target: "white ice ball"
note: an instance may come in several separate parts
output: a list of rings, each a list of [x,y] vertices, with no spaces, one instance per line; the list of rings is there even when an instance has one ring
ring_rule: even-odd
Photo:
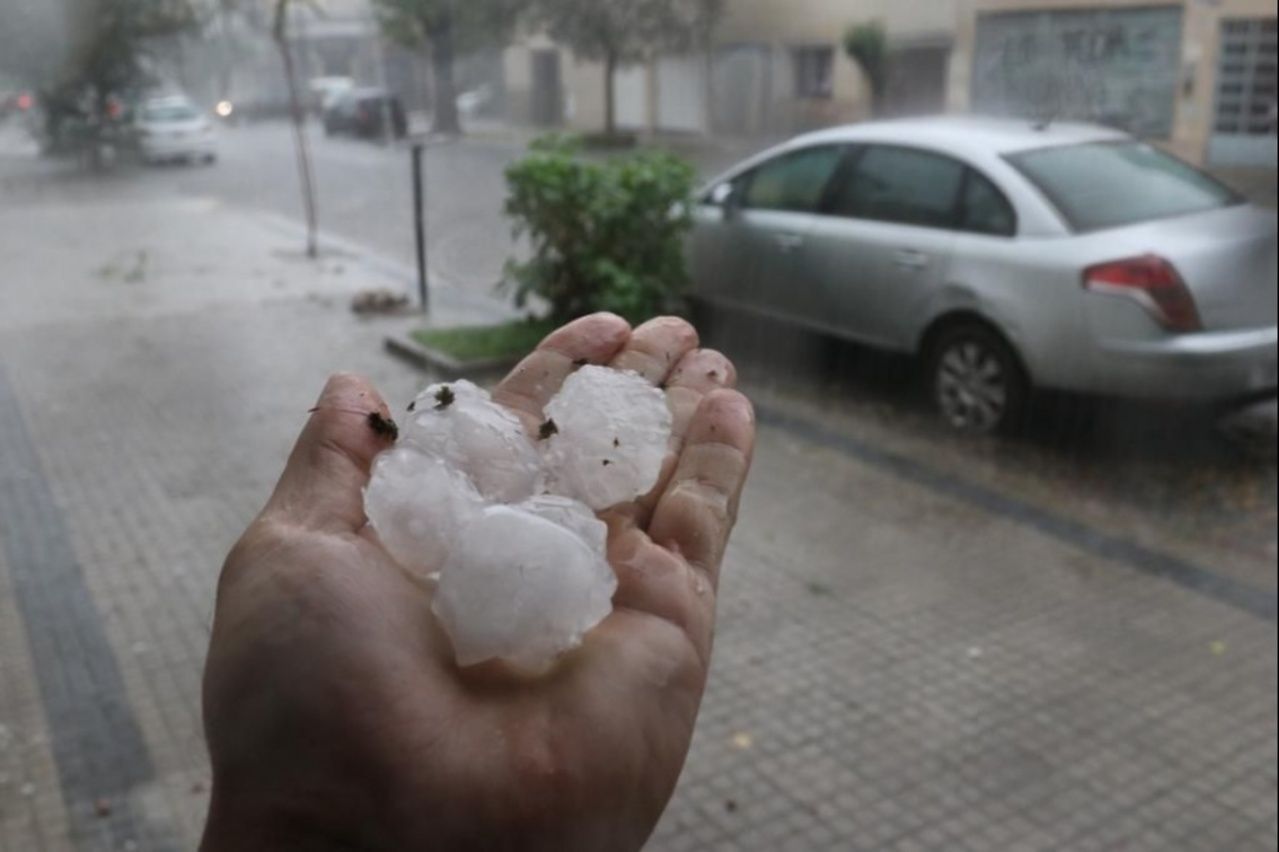
[[[637,374],[587,364],[571,374],[544,410],[554,429],[544,442],[544,459],[548,468],[547,489],[554,493],[578,499],[597,511],[640,497],[655,487],[670,439],[671,417],[664,393]]]
[[[482,510],[483,500],[466,476],[440,459],[430,457],[411,447],[398,446],[377,456],[372,466],[370,479],[364,494],[365,513],[386,550],[402,567],[425,575],[440,569],[455,543],[460,528]]]
[[[611,613],[611,599],[617,584],[613,571],[596,550],[574,531],[525,509],[501,505],[487,507],[460,532],[465,545],[454,548],[441,573],[432,607],[452,641],[457,662],[464,666],[499,657],[531,673],[545,670],[559,654],[580,644],[584,634]]]
[[[431,385],[419,395],[403,431],[401,442],[440,459],[468,476],[482,496],[493,502],[515,502],[533,495],[540,475],[540,457],[518,418],[506,408],[492,401],[487,392],[467,380]]]
[[[602,559],[606,559],[608,529],[606,524],[595,516],[589,507],[575,499],[551,494],[542,494],[517,504],[519,508],[564,527],[577,535]]]

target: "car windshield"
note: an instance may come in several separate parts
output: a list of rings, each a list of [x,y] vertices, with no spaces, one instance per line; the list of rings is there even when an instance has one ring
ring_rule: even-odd
[[[199,114],[192,106],[184,104],[164,104],[145,107],[142,113],[142,121],[150,123],[170,123],[190,121],[198,118]]]
[[[1075,231],[1086,232],[1213,209],[1239,203],[1240,199],[1234,192],[1203,173],[1146,143],[1135,141],[1094,143],[1046,148],[1013,155],[1006,158],[1046,195]]]

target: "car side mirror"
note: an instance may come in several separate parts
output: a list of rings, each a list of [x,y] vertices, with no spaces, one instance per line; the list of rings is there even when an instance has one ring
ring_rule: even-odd
[[[726,181],[713,187],[709,195],[708,201],[713,205],[720,208],[725,219],[731,219],[738,207],[734,184]]]

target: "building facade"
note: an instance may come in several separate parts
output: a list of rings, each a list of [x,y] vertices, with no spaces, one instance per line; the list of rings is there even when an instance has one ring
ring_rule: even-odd
[[[959,15],[947,100],[950,111],[1086,119],[1121,127],[1164,145],[1186,160],[1214,167],[1276,167],[1276,10],[1273,0],[1059,0],[969,0]]]
[[[708,51],[676,56],[662,56],[619,70],[613,84],[619,126],[638,131],[770,137],[867,117],[870,113],[871,93],[857,66],[842,51],[843,34],[850,25],[878,20],[885,26],[889,48],[887,112],[896,114],[938,111],[945,105],[946,81],[959,0],[728,0]],[[514,44],[506,53],[506,85],[514,119],[554,124],[561,117],[571,128],[596,129],[603,124],[605,92],[601,65],[580,62],[539,35]]]
[[[708,51],[678,56],[662,56],[618,71],[613,84],[619,126],[635,131],[768,138],[870,117],[871,93],[859,69],[842,51],[842,35],[850,25],[875,20],[883,23],[888,39],[887,90],[881,113],[895,115],[949,111],[1018,116],[1037,119],[1078,118],[1119,126],[1158,142],[1191,162],[1223,167],[1275,167],[1276,26],[1274,0],[728,0]],[[579,62],[544,37],[535,35],[507,48],[502,61],[512,120],[593,131],[604,124],[604,75],[600,64]]]

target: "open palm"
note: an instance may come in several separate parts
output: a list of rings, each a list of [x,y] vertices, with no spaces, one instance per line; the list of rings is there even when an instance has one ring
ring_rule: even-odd
[[[641,847],[668,801],[685,758],[708,670],[718,570],[752,452],[754,427],[750,404],[733,390],[734,368],[721,354],[697,348],[696,332],[685,322],[665,317],[632,329],[616,316],[599,313],[555,331],[494,390],[494,398],[519,414],[534,434],[544,405],[576,366],[592,362],[635,371],[665,388],[673,417],[672,444],[662,478],[650,496],[609,512],[609,558],[619,578],[613,613],[548,675],[523,679],[497,662],[460,670],[430,610],[430,587],[393,564],[365,523],[361,495],[372,459],[387,443],[368,423],[368,412],[388,413],[376,391],[360,378],[340,374],[330,381],[268,504],[230,554],[221,576],[204,689],[205,721],[215,783],[203,849],[470,849],[627,850]]]

